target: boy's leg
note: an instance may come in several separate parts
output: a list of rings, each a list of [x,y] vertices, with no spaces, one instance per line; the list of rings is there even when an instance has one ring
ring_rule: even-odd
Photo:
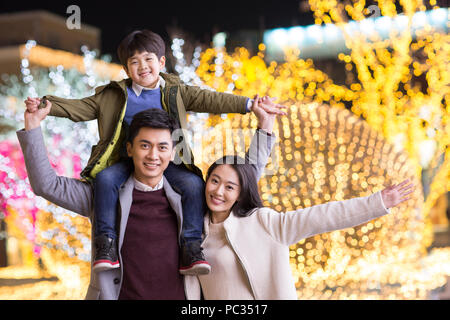
[[[165,171],[164,175],[171,185],[173,189],[181,194],[183,214],[183,222],[181,238],[181,246],[182,254],[180,272],[183,274],[202,274],[209,273],[210,267],[203,255],[201,246],[204,217],[207,208],[204,194],[205,188],[205,183],[202,178],[187,169],[183,164],[176,166],[172,161]]]
[[[131,168],[129,161],[121,161],[103,170],[97,174],[94,183],[94,219],[95,251],[95,259],[93,269],[96,271],[119,267],[117,248],[116,219],[118,203],[118,192],[120,187],[126,180],[130,176]]]

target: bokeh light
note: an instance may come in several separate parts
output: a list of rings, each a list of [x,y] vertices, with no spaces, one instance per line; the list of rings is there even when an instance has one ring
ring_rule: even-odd
[[[450,190],[449,111],[450,89],[448,63],[450,59],[450,34],[436,30],[415,13],[431,9],[436,19],[442,19],[438,6],[420,1],[377,1],[382,17],[398,17],[397,11],[403,11],[403,18],[395,20],[400,31],[390,32],[388,38],[380,38],[371,24],[364,24],[363,32],[354,32],[350,20],[362,21],[367,15],[364,1],[342,2],[319,0],[308,2],[314,13],[317,25],[332,23],[343,32],[348,53],[339,53],[337,59],[345,68],[346,84],[337,84],[330,75],[316,67],[313,59],[301,59],[295,42],[286,47],[284,61],[265,60],[266,45],[260,44],[255,55],[243,47],[228,53],[223,45],[202,51],[196,47],[191,63],[185,60],[182,49],[183,39],[174,39],[171,48],[176,59],[176,70],[184,81],[207,88],[252,97],[256,94],[274,97],[288,108],[288,115],[278,119],[274,130],[279,139],[267,169],[271,173],[264,176],[259,184],[264,204],[282,212],[330,201],[368,195],[405,178],[411,178],[418,187],[412,199],[386,216],[357,227],[315,236],[290,247],[290,260],[300,299],[425,299],[432,289],[442,286],[450,272],[450,252],[448,248],[428,250],[434,238],[429,214],[437,199]],[[0,278],[52,279],[13,287],[0,287],[0,299],[82,299],[86,290],[90,274],[90,224],[88,220],[61,209],[33,195],[29,186],[18,146],[12,131],[4,135],[0,147],[0,201],[11,245],[19,247],[24,265],[0,269]],[[84,47],[84,58],[44,48],[31,41],[22,49],[21,78],[2,76],[5,83],[0,98],[2,106],[1,115],[16,130],[23,126],[23,99],[29,95],[56,94],[65,97],[78,98],[92,94],[94,87],[121,77],[118,66],[97,60],[94,53]],[[218,115],[188,114],[196,163],[205,172],[210,163],[223,155],[233,152],[243,155],[257,124],[254,115]],[[95,123],[77,123],[48,117],[44,131],[52,163],[59,174],[77,177],[97,139]],[[423,171],[432,169],[434,173],[428,181],[423,179]],[[417,22],[421,28],[408,28]],[[33,68],[37,66],[53,66],[46,69]]]

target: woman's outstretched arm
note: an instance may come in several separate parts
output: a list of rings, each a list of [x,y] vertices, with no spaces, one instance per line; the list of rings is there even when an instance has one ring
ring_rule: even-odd
[[[310,207],[284,213],[280,213],[267,208],[259,211],[258,215],[261,222],[271,236],[281,243],[288,245],[294,244],[305,238],[310,237],[314,235],[357,226],[390,213],[389,209],[399,205],[405,201],[410,199],[410,195],[415,189],[408,179],[398,184],[390,186],[381,191],[366,197],[360,197],[342,201],[334,201]]]

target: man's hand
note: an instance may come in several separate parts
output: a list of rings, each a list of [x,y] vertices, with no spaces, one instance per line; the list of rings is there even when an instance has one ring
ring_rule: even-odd
[[[285,114],[284,112],[278,113],[267,112],[267,106],[273,107],[272,99],[266,96],[260,99],[257,94],[253,101],[252,107],[252,111],[256,116],[258,120],[258,128],[263,130],[270,134],[271,134],[273,130],[273,126],[277,115],[280,114]],[[273,108],[278,108],[277,106]]]
[[[411,180],[407,179],[396,185],[395,184],[390,186],[386,188],[381,191],[382,198],[386,208],[394,207],[405,201],[406,201],[412,198],[409,195],[414,192],[415,188],[413,184],[407,184]]]
[[[40,123],[49,113],[52,105],[50,101],[46,100],[46,105],[44,108],[38,109],[36,106],[36,110],[32,112],[28,111],[28,107],[24,114],[25,124],[25,129],[26,131],[31,130],[40,126]]]

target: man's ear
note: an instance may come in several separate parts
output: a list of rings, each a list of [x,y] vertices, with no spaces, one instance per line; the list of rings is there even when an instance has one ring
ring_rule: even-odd
[[[132,151],[131,153],[132,145],[130,142],[127,142],[126,145],[127,153],[129,157],[132,157]]]

